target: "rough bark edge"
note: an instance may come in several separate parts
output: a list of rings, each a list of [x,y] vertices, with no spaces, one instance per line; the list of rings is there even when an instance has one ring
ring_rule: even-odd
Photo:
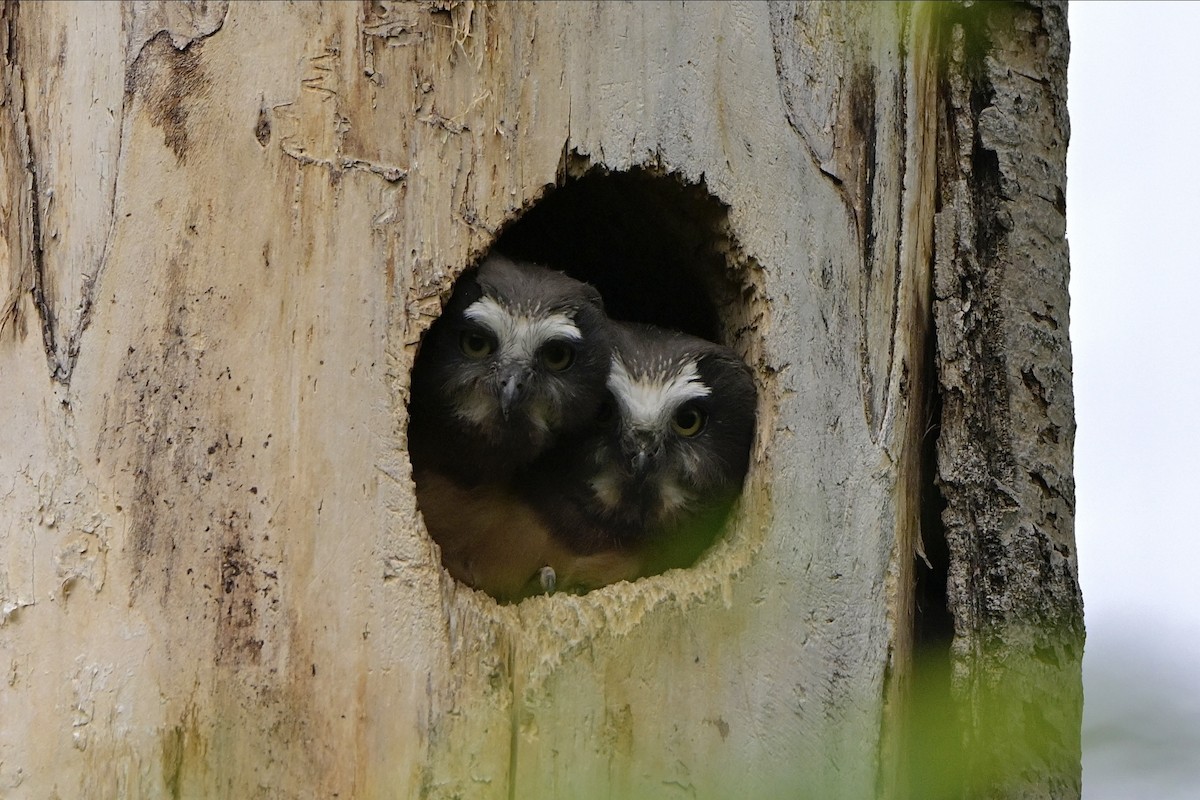
[[[942,408],[937,454],[938,487],[946,505],[942,518],[948,554],[946,599],[955,624],[947,668],[960,752],[943,755],[961,763],[941,786],[912,787],[915,796],[1074,798],[1080,797],[1081,660],[1084,630],[1073,538],[1074,490],[1072,477],[1073,403],[1067,319],[1068,264],[1063,199],[1067,129],[1065,106],[1068,39],[1065,2],[1044,2],[946,5],[943,30],[942,121],[934,274],[938,386]]]

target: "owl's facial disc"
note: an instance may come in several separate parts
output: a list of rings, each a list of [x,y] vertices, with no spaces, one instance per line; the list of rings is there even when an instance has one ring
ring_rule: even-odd
[[[485,295],[466,308],[464,317],[490,332],[497,342],[495,352],[487,355],[495,360],[494,379],[491,384],[501,416],[506,422],[515,409],[536,402],[530,387],[536,383],[535,371],[539,369],[552,373],[564,371],[572,365],[576,347],[583,339],[580,329],[570,315],[562,311],[546,312],[537,307],[511,307]]]
[[[620,409],[621,431],[621,446],[633,477],[640,482],[653,472],[664,451],[665,439],[669,433],[681,434],[673,419],[694,401],[708,396],[712,391],[700,378],[696,363],[691,360],[681,365],[665,362],[641,373],[632,373],[619,358],[614,356],[608,380],[609,388]]]

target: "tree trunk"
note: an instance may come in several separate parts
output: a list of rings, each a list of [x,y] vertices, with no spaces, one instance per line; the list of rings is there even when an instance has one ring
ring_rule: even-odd
[[[0,795],[16,797],[1078,797],[1082,618],[1073,545],[1072,420],[1064,226],[1066,19],[1061,3],[996,4],[347,2],[343,3],[9,3],[0,19],[3,74],[0,198]],[[695,566],[577,596],[555,595],[504,605],[451,579],[423,527],[405,447],[409,372],[421,338],[459,275],[496,243],[590,280],[630,316],[692,329],[733,346],[753,368],[759,385],[758,438],[744,496],[728,531]]]

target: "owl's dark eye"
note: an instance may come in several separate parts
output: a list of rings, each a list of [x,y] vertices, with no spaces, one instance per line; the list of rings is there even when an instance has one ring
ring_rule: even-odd
[[[495,349],[495,344],[488,336],[476,331],[464,331],[460,338],[460,348],[463,354],[474,360],[480,360],[490,355]]]
[[[696,435],[703,429],[706,419],[705,413],[694,406],[684,406],[676,411],[672,419],[672,427],[677,434],[684,437],[691,437]]]
[[[542,347],[540,351],[540,358],[543,365],[551,371],[558,372],[565,370],[573,364],[575,356],[575,349],[564,341],[551,341]]]

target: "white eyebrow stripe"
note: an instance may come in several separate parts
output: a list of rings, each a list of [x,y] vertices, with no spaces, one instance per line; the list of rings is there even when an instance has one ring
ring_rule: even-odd
[[[554,313],[543,319],[534,320],[524,317],[518,317],[518,325],[524,324],[528,326],[529,333],[536,336],[542,341],[557,338],[563,338],[578,342],[582,340],[582,333],[573,321],[567,315],[560,313]]]
[[[538,348],[548,341],[557,338],[580,342],[583,338],[581,331],[568,314],[556,311],[541,318],[513,313],[491,297],[483,297],[470,305],[464,312],[464,317],[488,328],[497,338],[500,348],[512,356],[532,359]]]
[[[464,317],[474,321],[488,328],[499,337],[504,335],[514,324],[514,317],[502,306],[493,299],[488,297],[483,297],[470,305],[464,312]]]
[[[695,361],[689,361],[680,366],[672,375],[661,373],[633,377],[618,356],[614,355],[608,381],[609,389],[621,407],[623,419],[636,428],[658,428],[662,426],[666,418],[685,402],[712,394],[710,388],[701,382]]]

